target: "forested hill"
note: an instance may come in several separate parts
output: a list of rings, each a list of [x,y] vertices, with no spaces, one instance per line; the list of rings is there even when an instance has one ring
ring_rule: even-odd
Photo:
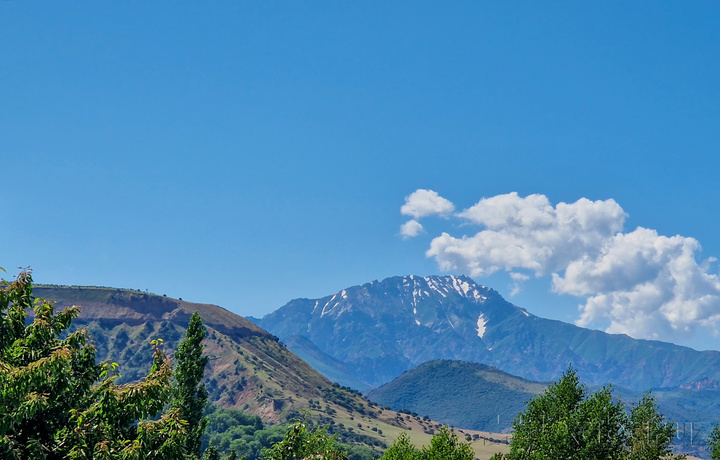
[[[403,374],[396,379],[368,393],[368,397],[379,404],[398,410],[404,410],[426,415],[435,420],[454,426],[498,432],[509,431],[513,420],[525,408],[526,404],[532,397],[545,391],[550,382],[534,382],[511,375],[491,366],[470,362],[446,360],[433,360],[425,363]],[[672,422],[691,420],[706,433],[717,422],[720,412],[720,393],[715,389],[690,389],[677,387],[652,391],[661,413]],[[644,393],[612,385],[613,395],[631,406],[642,399]],[[587,391],[598,391],[600,386],[588,386]]]
[[[368,393],[372,400],[397,410],[407,410],[425,415],[450,425],[497,432],[508,431],[514,418],[525,409],[526,402],[547,389],[547,383],[534,382],[510,375],[491,366],[469,362],[445,360],[433,360],[425,363],[403,374],[396,379]]]

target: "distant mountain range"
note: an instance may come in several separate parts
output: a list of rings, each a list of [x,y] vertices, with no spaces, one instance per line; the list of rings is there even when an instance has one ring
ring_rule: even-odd
[[[326,375],[346,385],[365,390],[385,384],[418,365],[436,359],[460,360],[491,365],[507,373],[535,381],[553,381],[572,364],[581,379],[592,386],[608,383],[638,391],[654,388],[714,388],[720,381],[720,352],[696,350],[664,342],[633,339],[625,335],[609,334],[535,316],[503,299],[497,292],[463,276],[401,276],[350,287],[320,299],[296,299],[261,319],[249,318],[279,338],[292,350]]]

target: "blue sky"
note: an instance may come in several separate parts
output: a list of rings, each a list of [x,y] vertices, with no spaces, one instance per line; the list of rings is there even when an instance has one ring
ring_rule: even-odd
[[[720,12],[716,2],[605,2],[596,5],[574,2],[196,2],[0,1],[0,157],[3,203],[0,221],[0,264],[12,273],[17,266],[31,266],[38,282],[126,287],[220,305],[240,314],[262,316],[296,297],[319,297],[356,284],[395,275],[444,273],[437,258],[425,254],[442,231],[456,238],[476,235],[483,223],[446,215],[422,219],[423,234],[403,239],[399,227],[409,219],[399,209],[416,189],[434,190],[461,212],[486,199],[516,192],[519,198],[542,195],[553,209],[560,203],[615,201],[624,213],[623,235],[641,227],[668,237],[694,238],[703,249],[692,254],[698,261],[720,256],[718,158],[720,118]],[[475,279],[509,297],[515,286],[509,272],[528,277],[511,301],[538,315],[570,321],[580,321],[582,306],[597,293],[553,285],[552,272],[565,277],[563,266],[538,271],[512,266]],[[712,301],[701,318],[685,318],[686,333],[658,337],[702,348],[716,348]],[[712,263],[703,272],[713,283],[719,267]],[[462,263],[449,271],[471,273]],[[590,327],[608,328],[601,318]]]

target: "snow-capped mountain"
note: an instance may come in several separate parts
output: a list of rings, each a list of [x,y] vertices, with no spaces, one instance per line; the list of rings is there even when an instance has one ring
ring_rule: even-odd
[[[591,384],[611,383],[637,390],[684,385],[705,380],[720,381],[720,352],[702,352],[663,342],[632,339],[625,335],[613,335],[535,316],[503,299],[497,292],[463,276],[402,276],[351,287],[321,299],[297,299],[255,322],[288,344],[290,348],[332,379],[360,389],[379,386],[395,378],[405,371],[432,359],[455,359],[493,365],[506,372],[533,380],[546,381],[556,379],[571,363],[583,380]]]

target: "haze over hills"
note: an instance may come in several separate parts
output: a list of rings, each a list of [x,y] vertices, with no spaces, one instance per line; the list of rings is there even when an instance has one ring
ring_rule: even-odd
[[[406,371],[427,361],[438,359],[461,360],[492,365],[505,372],[535,381],[550,381],[558,378],[571,362],[583,381],[592,385],[611,383],[634,390],[688,386],[699,388],[714,387],[720,380],[720,352],[696,350],[664,342],[633,339],[629,336],[609,334],[535,316],[503,299],[496,291],[478,284],[466,276],[420,276],[395,277],[351,287],[320,299],[296,299],[262,318],[252,320],[287,343],[291,349],[322,364],[319,368],[332,368],[332,372],[344,384],[366,389],[387,383]]]

